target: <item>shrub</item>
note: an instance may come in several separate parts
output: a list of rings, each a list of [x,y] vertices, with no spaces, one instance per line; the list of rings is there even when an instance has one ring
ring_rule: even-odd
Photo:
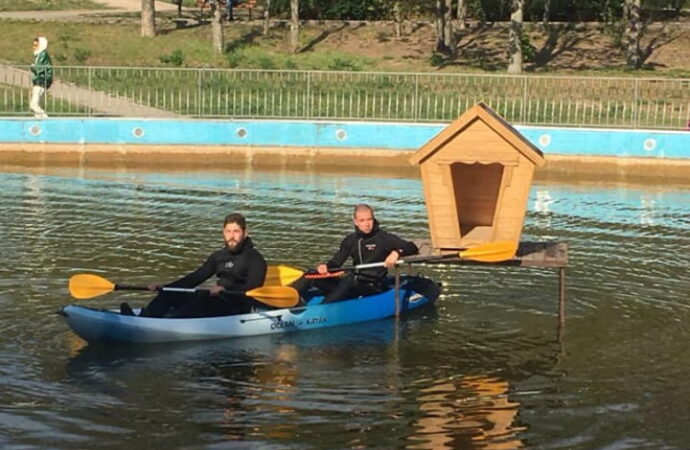
[[[335,57],[328,65],[328,69],[336,71],[359,71],[360,69],[359,65],[355,62],[339,57]]]
[[[182,66],[184,62],[184,55],[182,51],[176,48],[171,54],[167,55],[161,55],[159,58],[160,61],[165,64],[169,64],[178,67]]]
[[[74,51],[74,57],[77,62],[81,64],[84,64],[88,60],[92,53],[89,49],[77,48]]]
[[[435,51],[429,59],[429,63],[434,67],[442,67],[444,64],[444,56],[440,53],[436,52]]]

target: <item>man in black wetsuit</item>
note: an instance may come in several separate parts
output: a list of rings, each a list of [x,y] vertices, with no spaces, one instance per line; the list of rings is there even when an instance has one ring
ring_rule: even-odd
[[[312,280],[302,278],[292,285],[302,293],[312,287],[316,287],[326,293],[324,303],[375,294],[385,290],[385,280],[387,273],[387,269],[394,266],[400,257],[413,255],[418,252],[417,246],[412,242],[404,240],[395,235],[380,229],[372,208],[365,204],[360,204],[354,207],[353,219],[355,230],[342,241],[339,249],[328,262],[320,264],[316,270],[321,274],[326,274],[331,270],[341,267],[348,258],[352,258],[354,265],[378,262],[385,262],[385,267],[363,269],[349,273],[341,278],[327,278]]]
[[[262,256],[254,247],[251,239],[247,234],[246,218],[239,214],[230,214],[225,218],[223,227],[224,247],[212,253],[198,269],[164,287],[194,288],[214,275],[218,277],[216,284],[208,290],[199,290],[194,293],[178,293],[161,291],[142,311],[141,315],[148,317],[207,317],[246,313],[251,311],[255,301],[242,293],[263,286],[267,268],[266,262]],[[122,314],[129,315],[133,314],[129,305],[123,303],[120,308]],[[163,285],[155,283],[148,286],[149,290],[159,290]]]

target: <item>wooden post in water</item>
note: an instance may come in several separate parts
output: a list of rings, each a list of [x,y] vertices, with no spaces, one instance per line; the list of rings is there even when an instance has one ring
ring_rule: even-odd
[[[517,267],[550,268],[558,269],[559,283],[559,290],[558,295],[559,301],[558,314],[559,328],[563,329],[565,325],[565,304],[566,296],[565,269],[568,264],[568,244],[564,242],[520,242],[516,255],[510,260],[494,263],[484,263],[465,259],[452,258],[427,262],[431,264],[439,263],[465,265],[481,265],[487,267],[502,267],[506,266]],[[431,256],[440,254],[432,245],[429,240],[413,239],[419,250],[419,256]]]

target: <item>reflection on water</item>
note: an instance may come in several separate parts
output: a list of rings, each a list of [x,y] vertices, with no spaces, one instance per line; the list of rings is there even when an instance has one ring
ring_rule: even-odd
[[[76,270],[99,273],[114,281],[138,284],[171,279],[196,267],[221,241],[219,220],[230,211],[244,212],[249,217],[251,235],[270,262],[310,267],[331,253],[343,235],[351,230],[350,205],[360,202],[373,203],[384,228],[406,236],[424,238],[428,235],[421,182],[415,179],[346,174],[241,171],[176,173],[60,169],[51,173],[3,172],[1,180],[0,325],[0,447],[111,448],[131,441],[147,447],[168,446],[202,448],[245,446],[268,448],[421,448],[612,447],[683,448],[690,445],[685,431],[690,385],[685,372],[690,360],[685,344],[690,337],[690,281],[687,270],[690,259],[690,195],[687,190],[610,186],[536,184],[532,192],[523,240],[566,240],[570,246],[568,277],[567,330],[562,342],[557,341],[557,280],[554,271],[442,265],[414,268],[444,283],[445,292],[436,306],[397,324],[391,321],[300,334],[181,345],[117,347],[87,345],[70,332],[54,312],[69,301],[65,282]],[[85,301],[100,308],[127,300],[138,307],[148,301],[146,293],[125,292]]]
[[[495,377],[471,375],[449,380],[437,380],[435,384],[424,389],[419,397],[420,409],[426,415],[417,421],[418,432],[409,438],[412,442],[420,439],[421,443],[407,446],[411,448],[439,449],[444,448],[480,448],[511,449],[523,447],[523,443],[518,437],[520,432],[526,429],[515,424],[520,404],[508,399],[509,382]]]

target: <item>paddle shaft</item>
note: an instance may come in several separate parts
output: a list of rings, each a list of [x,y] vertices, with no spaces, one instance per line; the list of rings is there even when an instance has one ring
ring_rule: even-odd
[[[427,262],[446,259],[456,258],[473,260],[483,262],[496,262],[505,260],[511,258],[515,253],[517,246],[513,241],[502,241],[484,244],[470,249],[463,249],[459,251],[444,255],[421,256],[409,257],[396,261],[396,265],[419,262]],[[341,273],[344,271],[358,270],[381,267],[385,267],[385,262],[375,262],[346,267],[329,269],[336,273]],[[310,275],[314,278],[318,275],[325,276],[329,276],[326,274],[319,274],[312,272],[307,275]]]
[[[162,292],[183,293],[210,292],[208,289],[192,288],[166,287],[160,287],[155,290]],[[151,290],[147,287],[143,286],[137,286],[116,284],[113,290],[131,290],[146,291]],[[243,291],[222,291],[231,294],[241,294],[243,295],[247,292]]]
[[[424,256],[410,257],[398,260],[395,264],[400,265],[408,263],[412,263],[432,261],[446,259],[455,258],[459,257],[457,252],[452,254],[444,255]],[[384,267],[386,262],[375,262],[373,263],[368,263],[351,266],[328,269],[335,271],[348,271],[372,268]]]

